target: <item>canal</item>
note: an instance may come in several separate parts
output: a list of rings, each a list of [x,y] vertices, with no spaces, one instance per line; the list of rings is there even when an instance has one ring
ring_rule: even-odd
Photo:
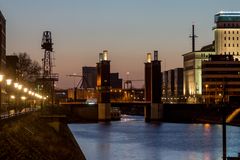
[[[68,124],[74,136],[86,157],[87,160],[161,160],[221,160],[222,154],[222,129],[221,125],[199,124],[182,124],[170,123],[152,124],[144,122],[144,117],[140,116],[124,116],[120,121],[112,122],[108,124],[103,123],[89,124]],[[236,156],[239,151],[240,153],[240,127],[227,126],[227,134],[228,156]]]

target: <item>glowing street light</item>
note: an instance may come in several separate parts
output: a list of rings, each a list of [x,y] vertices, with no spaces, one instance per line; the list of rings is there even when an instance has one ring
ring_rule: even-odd
[[[21,100],[25,101],[23,100],[26,100],[26,98],[27,97],[23,96],[22,95]]]
[[[14,87],[17,88],[18,88],[19,83],[18,85],[17,81],[15,84],[14,82]]]
[[[12,79],[6,79],[6,83],[8,87],[9,86],[12,84]]]
[[[17,90],[21,90],[23,86],[20,84],[19,84],[17,88],[19,89]]]
[[[15,96],[13,95],[10,96],[11,99],[15,99]]]
[[[24,88],[23,90],[25,93],[28,92],[28,88]]]
[[[0,74],[0,82],[2,82],[4,77],[4,75]]]

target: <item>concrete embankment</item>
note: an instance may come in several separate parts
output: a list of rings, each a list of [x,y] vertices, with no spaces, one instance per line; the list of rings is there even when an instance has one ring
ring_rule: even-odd
[[[3,160],[86,160],[81,150],[75,141],[67,125],[64,121],[57,121],[50,123],[54,120],[49,120],[49,117],[43,116],[41,112],[36,112],[24,116],[3,122],[0,122],[0,159]],[[56,120],[56,115],[54,119]]]

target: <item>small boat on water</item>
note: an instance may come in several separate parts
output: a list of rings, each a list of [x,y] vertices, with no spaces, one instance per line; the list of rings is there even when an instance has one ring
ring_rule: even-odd
[[[111,120],[116,121],[121,119],[121,113],[119,109],[112,109],[111,112]]]

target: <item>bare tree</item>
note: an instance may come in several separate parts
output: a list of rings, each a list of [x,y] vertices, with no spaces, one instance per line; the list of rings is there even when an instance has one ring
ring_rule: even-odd
[[[26,53],[18,53],[17,55],[19,59],[18,68],[17,66],[18,70],[19,79],[24,81],[31,82],[29,83],[35,82],[37,77],[41,74],[41,67],[37,61],[35,61],[31,60],[30,56]]]

